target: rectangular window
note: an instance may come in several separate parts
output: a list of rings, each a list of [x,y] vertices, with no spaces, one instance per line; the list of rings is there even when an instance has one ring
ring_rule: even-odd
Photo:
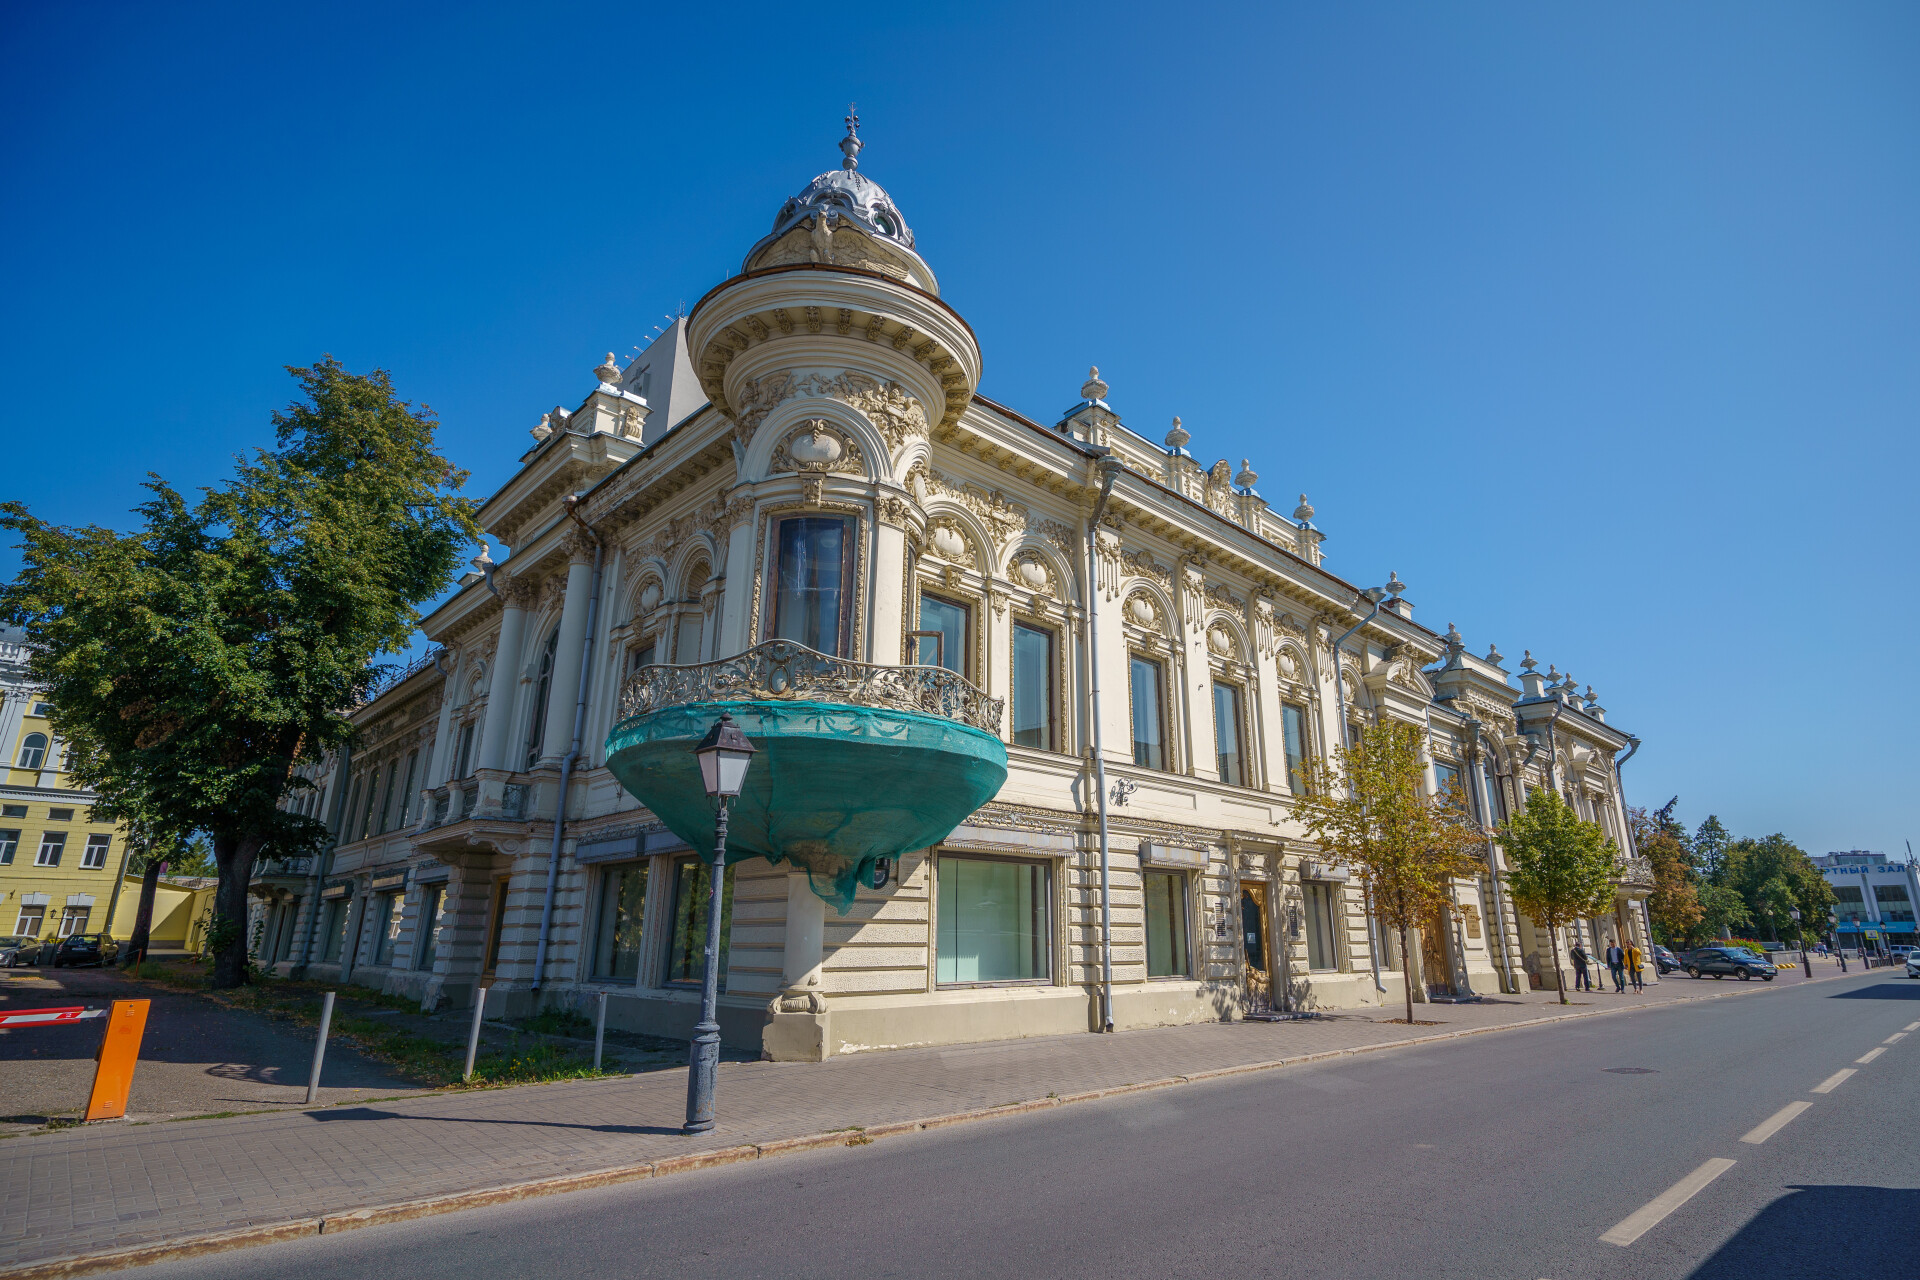
[[[972,668],[969,659],[970,609],[964,604],[924,594],[920,598],[919,629],[938,633],[938,639],[934,636],[919,636],[916,663],[920,665],[939,665],[968,679]]]
[[[1913,922],[1915,917],[1907,889],[1904,885],[1885,884],[1873,886],[1876,901],[1880,908],[1882,918],[1888,922]]]
[[[12,865],[18,846],[20,835],[19,829],[0,829],[0,865]]]
[[[99,869],[105,866],[112,837],[104,832],[89,835],[87,844],[84,848],[81,869]]]
[[[1483,760],[1481,766],[1481,777],[1485,787],[1485,793],[1489,798],[1489,806],[1490,812],[1486,815],[1490,823],[1496,825],[1503,823],[1507,820],[1505,796],[1499,779],[1492,770],[1490,764]]]
[[[74,808],[50,808],[48,815],[49,821],[62,822],[68,822],[73,821],[75,812]]]
[[[682,614],[676,633],[674,664],[679,665],[698,665],[702,660],[702,647],[704,635],[702,615],[696,613]]]
[[[44,924],[45,907],[41,905],[25,905],[20,908],[16,923],[14,934],[19,936],[38,937]]]
[[[642,646],[631,650],[628,668],[629,673],[638,672],[641,668],[655,664],[655,644],[650,642]]]
[[[1336,969],[1335,931],[1332,888],[1326,884],[1308,883],[1303,886],[1309,969],[1316,971],[1330,971]]]
[[[90,906],[68,906],[64,908],[59,928],[59,936],[63,938],[69,937],[76,933],[84,933],[90,916]]]
[[[1016,745],[1056,751],[1053,708],[1054,637],[1051,631],[1016,622],[1013,627],[1012,696],[1012,740]]]
[[[1436,795],[1444,801],[1457,795],[1457,803],[1464,807],[1467,803],[1459,769],[1452,765],[1435,761],[1434,765],[1436,789]]]
[[[706,945],[712,873],[708,865],[696,858],[685,858],[674,861],[673,911],[666,979],[668,985],[701,985],[704,979],[704,950]],[[736,865],[728,865],[723,882],[721,928],[718,943],[719,991],[726,989]]]
[[[1215,683],[1213,687],[1213,702],[1217,771],[1221,782],[1236,786],[1247,785],[1242,737],[1241,694],[1239,687],[1231,684]]]
[[[42,867],[59,866],[66,839],[66,833],[50,831],[43,834],[35,865]]]
[[[399,762],[397,759],[389,763],[384,783],[384,793],[378,812],[376,831],[380,834],[386,833],[393,826],[395,803],[398,794],[396,786]]]
[[[1163,729],[1161,665],[1158,661],[1134,655],[1130,661],[1130,692],[1134,761],[1136,765],[1163,771],[1167,766]]]
[[[414,782],[420,753],[415,751],[408,754],[397,806],[397,824],[405,826],[412,807]]]
[[[424,887],[419,927],[421,938],[416,969],[431,971],[436,963],[446,907],[446,886],[441,883]]]
[[[396,952],[396,946],[401,930],[404,911],[404,893],[390,892],[377,896],[375,908],[375,932],[372,964],[379,966],[392,965]]]
[[[27,806],[23,804],[7,804],[0,807],[0,816],[8,818],[25,818],[27,814]]]
[[[496,972],[502,948],[505,916],[510,881],[506,876],[496,879],[493,894],[484,969],[483,973],[492,974]]]
[[[937,981],[952,984],[1039,981],[1049,978],[1048,871],[1045,864],[942,856],[938,862]]]
[[[776,561],[771,636],[791,640],[828,655],[843,656],[850,629],[853,536],[850,519],[825,517],[799,517],[780,520],[776,534]]]
[[[50,703],[44,701],[34,702],[30,715],[40,718],[47,718],[52,715],[53,709]]]
[[[461,727],[457,748],[457,757],[452,777],[457,780],[465,779],[471,774],[472,750],[475,731],[474,722],[468,722]]]
[[[358,838],[364,839],[372,835],[379,791],[379,781],[377,768],[369,771],[365,778],[366,786],[365,804],[363,812],[359,815],[359,827]]]
[[[345,896],[327,902],[325,908],[324,942],[321,959],[326,962],[339,962],[342,953],[351,900]]]
[[[1299,704],[1285,703],[1282,708],[1283,718],[1283,746],[1289,791],[1295,795],[1307,795],[1306,756],[1306,709]]]
[[[597,934],[593,977],[631,982],[637,981],[641,949],[643,914],[649,866],[642,862],[608,870],[603,877],[601,912]]]
[[[1147,971],[1149,977],[1189,977],[1186,877],[1179,873],[1147,871],[1143,873],[1146,926]]]
[[[298,933],[298,923],[303,897],[295,896],[289,902],[286,909],[284,924],[279,936],[274,957],[276,961],[285,960],[291,957],[293,945]]]

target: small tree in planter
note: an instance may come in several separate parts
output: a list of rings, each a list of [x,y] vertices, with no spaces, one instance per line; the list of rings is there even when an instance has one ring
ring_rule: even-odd
[[[1501,838],[1509,861],[1509,882],[1515,903],[1550,933],[1559,1001],[1568,1004],[1560,956],[1558,929],[1578,919],[1596,914],[1612,902],[1618,850],[1597,824],[1581,819],[1555,790],[1537,788],[1530,791],[1527,807],[1503,826]]]
[[[1476,851],[1486,837],[1465,810],[1458,793],[1438,796],[1426,794],[1421,728],[1391,721],[1367,727],[1353,748],[1335,748],[1332,761],[1313,762],[1309,793],[1297,802],[1296,813],[1327,856],[1350,867],[1365,890],[1378,919],[1400,936],[1402,957],[1409,955],[1408,933],[1423,920],[1456,910],[1451,891],[1454,879],[1476,875],[1483,865]],[[1406,1021],[1413,1023],[1410,965],[1402,960]]]

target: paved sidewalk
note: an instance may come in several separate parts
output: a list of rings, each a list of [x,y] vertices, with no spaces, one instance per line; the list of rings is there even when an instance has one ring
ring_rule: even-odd
[[[291,1113],[150,1125],[109,1125],[21,1137],[0,1145],[0,1267],[250,1227],[312,1219],[368,1207],[600,1171],[859,1127],[902,1126],[971,1110],[1142,1084],[1400,1043],[1740,994],[1755,996],[1810,980],[1788,975],[1779,985],[1670,979],[1639,995],[1587,994],[1565,1009],[1547,992],[1467,1005],[1417,1005],[1415,1017],[1443,1025],[1410,1027],[1390,1022],[1394,1009],[1353,1011],[1306,1022],[1216,1024],[876,1053],[815,1064],[722,1063],[718,1086],[720,1126],[694,1139],[683,1135],[685,1068],[634,1077],[430,1096]],[[1813,982],[1840,978],[1830,965],[1817,965]]]

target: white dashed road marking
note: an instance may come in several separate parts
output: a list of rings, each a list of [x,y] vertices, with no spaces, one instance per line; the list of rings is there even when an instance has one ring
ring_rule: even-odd
[[[1905,1038],[1908,1033],[1904,1031],[1893,1034],[1881,1043],[1891,1045]]]
[[[1920,1029],[1920,1021],[1916,1021],[1916,1022],[1908,1024],[1903,1030],[1907,1032],[1912,1032]]]
[[[1601,1242],[1624,1246],[1630,1245],[1646,1232],[1670,1215],[1737,1162],[1731,1159],[1712,1158],[1599,1238]]]
[[[1811,1092],[1817,1094],[1827,1094],[1857,1072],[1853,1068],[1846,1068],[1835,1073],[1813,1088]]]
[[[1739,1139],[1744,1143],[1757,1145],[1764,1142],[1770,1137],[1803,1112],[1811,1108],[1811,1103],[1803,1100],[1790,1103]]]
[[[1884,1047],[1876,1047],[1860,1058],[1856,1059],[1856,1065],[1864,1065],[1870,1063],[1885,1052]]]

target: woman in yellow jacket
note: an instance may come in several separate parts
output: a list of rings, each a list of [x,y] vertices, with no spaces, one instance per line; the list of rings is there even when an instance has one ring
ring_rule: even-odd
[[[1644,958],[1642,950],[1635,945],[1629,944],[1626,950],[1626,967],[1635,991],[1643,991],[1642,969]]]

